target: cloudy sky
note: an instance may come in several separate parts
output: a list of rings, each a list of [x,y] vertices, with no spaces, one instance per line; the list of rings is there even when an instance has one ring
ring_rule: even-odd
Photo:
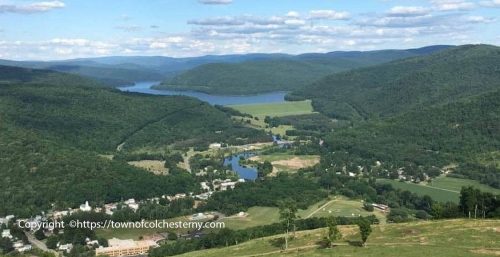
[[[454,44],[483,43],[500,45],[500,0],[197,0],[59,0],[55,1],[19,0],[0,0],[0,59],[43,60],[112,55],[158,55],[178,57],[206,55],[264,52],[300,53],[345,50],[402,49],[437,44]]]

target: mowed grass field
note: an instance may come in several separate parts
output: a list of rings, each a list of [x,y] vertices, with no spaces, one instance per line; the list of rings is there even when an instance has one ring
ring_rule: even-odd
[[[402,182],[394,180],[384,179],[378,179],[377,182],[380,183],[387,183],[392,185],[393,187],[409,191],[415,193],[419,195],[427,195],[431,196],[434,200],[442,202],[447,202],[449,201],[458,203],[460,194],[460,191],[463,186],[473,186],[480,189],[480,190],[490,192],[496,194],[500,194],[500,190],[491,187],[486,185],[481,184],[477,181],[466,179],[461,179],[442,176],[434,179],[431,183],[422,183],[418,184],[412,183]]]
[[[344,216],[348,217],[361,215],[362,216],[377,215],[380,219],[378,213],[365,211],[362,207],[362,201],[352,200],[342,197],[336,197],[331,199],[325,199],[317,203],[313,204],[304,210],[299,210],[297,214],[302,219],[314,217],[340,216]],[[273,223],[279,222],[279,209],[276,207],[251,207],[247,212],[247,216],[243,217],[233,216],[224,218],[222,221],[224,221],[227,228],[234,229],[242,229],[256,226],[272,224]]]
[[[235,105],[227,106],[237,110],[243,113],[246,113],[258,118],[258,120],[245,118],[243,119],[249,121],[251,126],[258,129],[263,129],[270,132],[274,134],[285,135],[287,130],[292,130],[294,127],[286,125],[281,125],[277,127],[273,128],[266,128],[266,124],[263,119],[267,116],[274,117],[278,117],[294,115],[308,114],[313,113],[313,108],[309,99],[305,101],[299,101],[278,103],[266,104]]]
[[[296,238],[290,241],[289,248],[286,252],[272,242],[284,235],[278,235],[254,240],[230,247],[206,250],[188,253],[180,256],[206,257],[233,256],[231,257],[246,256],[316,256],[321,257],[326,256],[377,257],[419,257],[423,256],[442,257],[479,257],[498,256],[500,252],[500,231],[500,220],[460,220],[444,220],[381,225],[372,226],[373,231],[369,238],[365,247],[358,247],[355,243],[360,241],[359,229],[355,226],[338,226],[344,237],[336,242],[336,247],[329,249],[322,248],[319,243],[326,234],[326,229],[321,229],[306,231],[300,231],[296,233]]]
[[[310,100],[303,101],[299,101],[278,103],[264,104],[235,105],[228,106],[241,112],[249,114],[256,117],[263,117],[268,116],[275,117],[295,115],[306,114],[312,113],[313,109]]]

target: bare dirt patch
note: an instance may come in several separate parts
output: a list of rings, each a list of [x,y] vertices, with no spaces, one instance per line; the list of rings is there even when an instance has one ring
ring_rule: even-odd
[[[128,162],[128,164],[148,171],[153,173],[157,175],[167,175],[168,173],[168,169],[163,165],[165,165],[165,161],[151,160],[143,160],[139,161],[134,161]]]
[[[283,166],[291,169],[296,170],[303,168],[310,167],[316,165],[320,161],[319,157],[317,158],[311,158],[305,159],[298,157],[294,157],[294,158],[287,160],[281,160],[270,162],[274,165],[279,166]]]

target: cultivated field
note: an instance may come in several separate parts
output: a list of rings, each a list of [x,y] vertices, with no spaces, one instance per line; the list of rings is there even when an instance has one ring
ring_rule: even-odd
[[[357,226],[339,226],[344,237],[336,243],[337,246],[331,249],[325,249],[320,247],[319,243],[325,235],[326,229],[297,232],[295,239],[290,242],[289,250],[284,251],[273,243],[280,235],[254,240],[227,248],[213,249],[188,253],[180,256],[206,257],[231,256],[235,257],[242,256],[325,256],[378,257],[420,257],[424,256],[441,257],[467,257],[472,256],[481,257],[496,256],[500,255],[500,220],[450,220],[404,223],[400,224],[373,225],[373,232],[368,239],[366,247],[356,246],[360,238]]]

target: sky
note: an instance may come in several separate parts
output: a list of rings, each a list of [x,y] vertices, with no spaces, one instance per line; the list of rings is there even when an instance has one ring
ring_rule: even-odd
[[[287,53],[291,54],[351,50],[404,49],[440,44],[487,44],[500,45],[500,0],[300,0],[54,0],[0,0],[0,58],[19,60],[55,60],[86,57],[156,55],[161,56],[184,57],[215,54],[274,53]]]

